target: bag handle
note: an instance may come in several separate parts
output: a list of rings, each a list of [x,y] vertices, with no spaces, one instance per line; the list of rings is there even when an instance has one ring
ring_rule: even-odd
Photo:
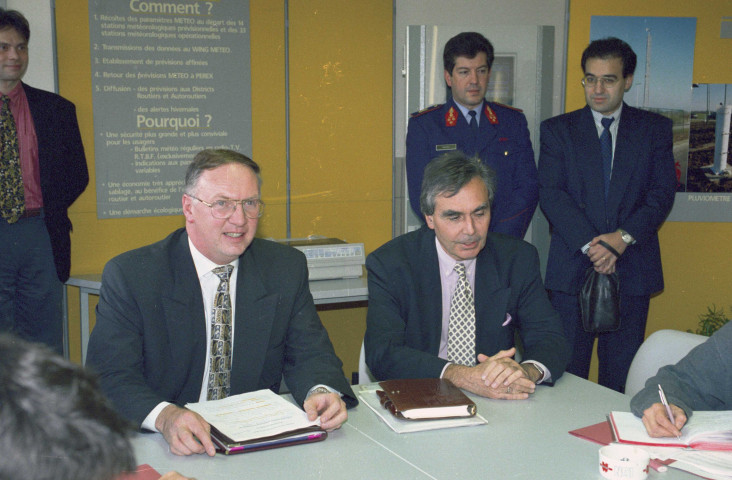
[[[611,253],[618,258],[620,257],[620,253],[610,245],[606,242],[602,240],[598,240],[598,243],[608,250]]]

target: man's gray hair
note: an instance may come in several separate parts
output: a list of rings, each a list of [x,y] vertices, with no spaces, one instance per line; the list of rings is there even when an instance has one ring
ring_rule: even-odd
[[[197,153],[192,162],[188,167],[185,177],[184,193],[191,195],[202,173],[207,170],[211,170],[223,165],[235,163],[248,167],[254,172],[257,178],[258,187],[261,191],[262,179],[260,173],[260,168],[258,164],[248,157],[236,151],[223,149],[207,149]]]
[[[442,195],[450,197],[456,194],[474,178],[478,177],[483,181],[487,189],[489,205],[493,202],[496,185],[496,175],[494,171],[483,163],[477,156],[469,157],[460,151],[453,151],[444,154],[430,161],[425,169],[422,184],[420,199],[420,208],[423,215],[433,215],[437,196]]]

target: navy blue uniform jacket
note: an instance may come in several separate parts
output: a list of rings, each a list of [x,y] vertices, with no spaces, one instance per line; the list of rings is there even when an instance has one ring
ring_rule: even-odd
[[[519,110],[498,104],[484,101],[477,134],[472,130],[454,102],[450,99],[448,103],[430,108],[412,115],[409,122],[406,143],[406,167],[410,204],[418,217],[422,218],[419,201],[424,170],[427,164],[436,157],[450,150],[459,150],[470,156],[476,155],[497,173],[497,189],[491,208],[491,222],[490,231],[507,234],[523,239],[538,203],[538,187],[537,170],[525,116]]]

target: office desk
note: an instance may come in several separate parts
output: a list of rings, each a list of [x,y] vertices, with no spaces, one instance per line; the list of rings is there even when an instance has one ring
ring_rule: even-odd
[[[394,433],[364,404],[350,410],[348,422],[323,442],[228,457],[221,455],[211,458],[205,456],[179,457],[169,453],[168,447],[160,434],[137,434],[133,440],[138,464],[148,463],[161,473],[175,470],[199,480],[264,478],[273,479],[397,479],[566,480],[603,479],[598,470],[598,445],[572,436],[568,431],[602,421],[611,410],[629,410],[629,397],[566,373],[554,387],[540,386],[528,401],[509,401],[474,398],[478,406],[478,412],[486,418],[488,425],[403,434]],[[677,480],[699,478],[670,468],[667,473],[660,474],[652,470],[649,479]]]
[[[337,308],[341,306],[345,308],[355,306],[365,306],[368,298],[367,280],[365,276],[357,278],[330,280],[317,280],[309,282],[310,290],[317,308]],[[69,340],[68,295],[66,286],[79,287],[80,313],[80,327],[82,364],[85,364],[87,350],[90,331],[89,318],[89,294],[98,296],[101,286],[101,274],[72,275],[63,287],[64,356],[69,359]]]

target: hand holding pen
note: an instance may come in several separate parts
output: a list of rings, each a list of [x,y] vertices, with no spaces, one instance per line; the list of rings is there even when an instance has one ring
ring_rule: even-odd
[[[680,439],[681,433],[680,429],[686,423],[687,419],[683,410],[675,405],[669,404],[661,387],[659,384],[659,395],[661,402],[652,404],[652,406],[645,410],[642,420],[650,437],[668,437],[673,436]]]

